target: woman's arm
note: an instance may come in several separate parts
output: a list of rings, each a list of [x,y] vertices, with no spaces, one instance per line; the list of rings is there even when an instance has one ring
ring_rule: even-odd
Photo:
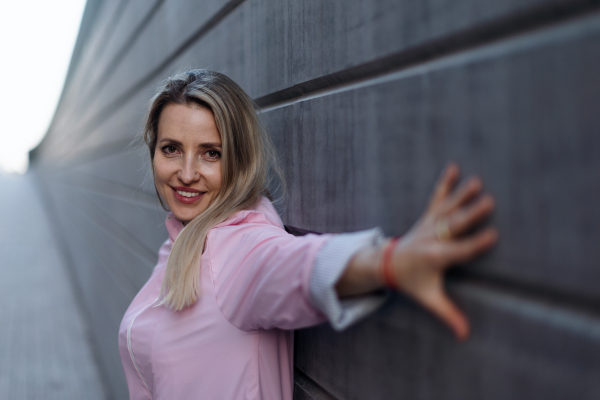
[[[482,182],[477,178],[471,178],[456,188],[460,169],[454,164],[450,164],[445,170],[435,189],[427,209],[423,215],[411,229],[393,248],[388,261],[389,273],[394,288],[402,292],[436,315],[452,329],[457,339],[463,340],[467,338],[469,330],[468,322],[465,316],[448,297],[444,289],[443,280],[444,271],[451,266],[467,262],[487,251],[496,243],[498,236],[496,229],[491,227],[480,229],[474,229],[493,212],[494,202],[491,195],[483,193]],[[356,253],[336,285],[337,294],[341,297],[369,292],[385,286],[385,280],[382,272],[384,252],[387,246],[394,245],[388,239],[382,244],[363,248]]]

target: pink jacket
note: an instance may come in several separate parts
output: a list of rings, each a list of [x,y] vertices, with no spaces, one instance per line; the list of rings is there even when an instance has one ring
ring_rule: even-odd
[[[295,237],[284,231],[282,221],[270,203],[264,198],[256,209],[242,211],[212,229],[208,235],[206,249],[202,256],[200,279],[201,294],[196,304],[179,312],[173,312],[163,306],[155,307],[172,244],[182,228],[182,224],[169,214],[166,222],[169,238],[160,249],[158,263],[148,281],[133,300],[122,321],[119,333],[119,347],[131,399],[173,400],[194,399],[234,400],[249,399],[292,399],[293,383],[293,335],[289,330],[317,324],[326,319],[309,301],[309,282],[315,255],[331,235]]]

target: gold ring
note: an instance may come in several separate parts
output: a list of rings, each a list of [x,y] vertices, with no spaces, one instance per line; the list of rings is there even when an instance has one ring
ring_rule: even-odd
[[[435,226],[435,232],[438,239],[438,240],[443,241],[447,241],[451,240],[453,236],[449,228],[449,223],[448,218],[444,218],[439,220],[438,220]]]

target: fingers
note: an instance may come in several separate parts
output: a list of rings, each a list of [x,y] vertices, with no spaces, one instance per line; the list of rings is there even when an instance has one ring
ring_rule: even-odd
[[[452,331],[458,341],[463,341],[467,339],[469,335],[469,324],[466,317],[451,300],[441,288],[424,301],[422,305],[443,321]]]
[[[459,209],[450,216],[448,220],[448,229],[453,236],[459,236],[467,232],[487,218],[492,212],[495,205],[493,197],[489,195],[484,195],[475,202],[467,207]]]
[[[447,266],[465,263],[473,259],[488,250],[495,245],[498,239],[498,233],[496,229],[492,227],[489,227],[473,235],[463,239],[447,243],[448,249],[448,261]]]
[[[483,187],[482,183],[480,179],[476,177],[472,177],[460,185],[452,195],[442,206],[440,211],[442,215],[450,212],[464,205],[481,193]]]
[[[430,210],[437,205],[439,205],[451,192],[455,186],[458,180],[460,173],[458,166],[454,163],[449,163],[442,173],[435,187],[428,209]]]
[[[489,216],[494,208],[494,200],[491,195],[482,194],[483,184],[479,178],[474,177],[457,186],[460,171],[456,164],[452,163],[447,166],[436,185],[424,218],[421,219],[413,237],[414,245],[430,244],[429,253],[435,255],[427,262],[435,268],[429,270],[435,272],[431,285],[421,285],[417,279],[415,284],[404,287],[403,291],[416,299],[426,308],[438,317],[451,329],[458,340],[465,340],[469,334],[469,325],[465,316],[447,296],[443,288],[443,271],[450,266],[470,261],[491,248],[498,241],[498,231],[494,228],[477,229],[477,232],[461,238]]]

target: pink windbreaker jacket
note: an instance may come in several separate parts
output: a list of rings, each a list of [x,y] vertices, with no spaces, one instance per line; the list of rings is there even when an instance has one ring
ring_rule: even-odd
[[[199,299],[194,305],[176,313],[156,304],[170,251],[183,225],[170,214],[166,222],[169,238],[160,249],[158,263],[148,281],[134,299],[123,318],[119,334],[119,347],[131,399],[174,400],[194,399],[235,400],[291,400],[293,388],[293,335],[289,330],[317,324],[326,319],[311,303],[308,287],[312,268],[316,254],[332,235],[295,237],[285,232],[281,220],[269,201],[264,198],[256,209],[241,211],[209,232],[201,263]]]

